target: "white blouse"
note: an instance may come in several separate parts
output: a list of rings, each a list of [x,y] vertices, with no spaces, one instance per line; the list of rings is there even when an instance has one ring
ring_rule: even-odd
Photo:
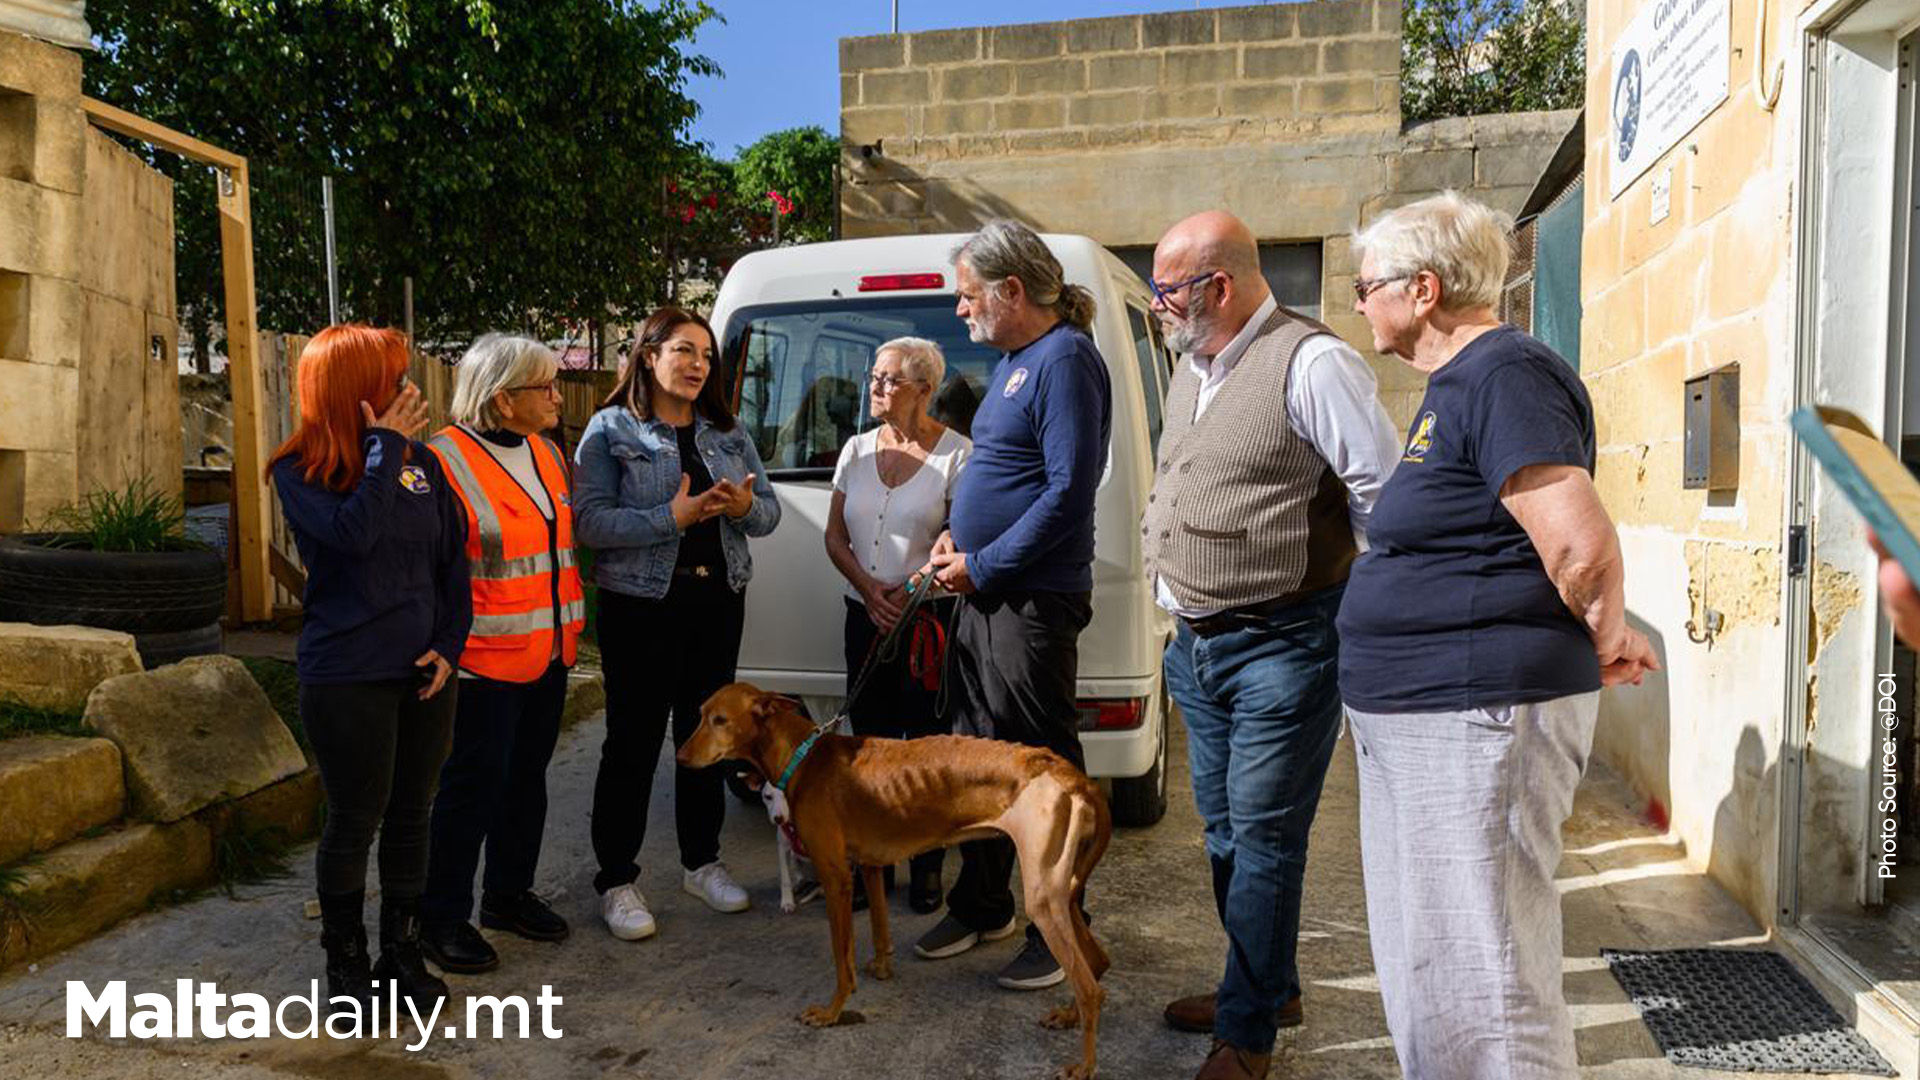
[[[844,520],[854,553],[871,576],[888,585],[901,583],[927,563],[933,544],[946,524],[952,491],[972,447],[971,441],[948,427],[919,469],[901,485],[891,488],[882,483],[878,469],[879,427],[851,437],[843,447],[834,473],[833,488],[844,497]],[[849,582],[844,591],[851,600],[863,600]]]

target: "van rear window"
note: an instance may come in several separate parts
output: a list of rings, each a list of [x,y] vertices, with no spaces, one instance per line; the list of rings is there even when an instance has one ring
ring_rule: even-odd
[[[749,307],[733,313],[725,330],[724,362],[734,391],[735,410],[773,479],[828,479],[845,440],[876,425],[868,410],[867,382],[877,347],[902,335],[927,338],[940,346],[946,361],[946,375],[930,406],[934,418],[965,435],[1000,352],[971,342],[950,295],[841,300]]]

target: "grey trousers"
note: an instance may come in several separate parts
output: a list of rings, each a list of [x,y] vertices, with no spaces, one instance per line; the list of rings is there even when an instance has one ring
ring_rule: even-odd
[[[1410,1080],[1571,1080],[1578,1075],[1572,1021],[1562,990],[1562,927],[1560,898],[1552,881],[1562,852],[1561,835],[1590,752],[1599,695],[1593,692],[1527,705],[1453,712],[1377,714],[1348,709],[1356,746],[1360,787],[1362,846],[1370,938],[1387,1021],[1403,1074]]]

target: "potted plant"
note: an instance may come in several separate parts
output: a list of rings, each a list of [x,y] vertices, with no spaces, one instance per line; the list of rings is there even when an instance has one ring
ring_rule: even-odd
[[[219,652],[228,575],[224,557],[186,534],[184,509],[180,498],[158,492],[144,476],[119,490],[94,491],[76,503],[55,510],[25,534],[0,538],[0,620],[45,625],[76,624],[131,633],[145,666],[150,669],[188,656]]]

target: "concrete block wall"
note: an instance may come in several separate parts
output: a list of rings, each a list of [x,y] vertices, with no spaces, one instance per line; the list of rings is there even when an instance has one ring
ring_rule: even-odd
[[[1335,133],[1392,130],[1399,124],[1400,4],[1395,0],[1329,0],[1317,3],[1270,5],[843,39],[840,46],[843,138],[855,146],[880,142],[902,158],[927,161],[1133,145],[1285,139]]]

